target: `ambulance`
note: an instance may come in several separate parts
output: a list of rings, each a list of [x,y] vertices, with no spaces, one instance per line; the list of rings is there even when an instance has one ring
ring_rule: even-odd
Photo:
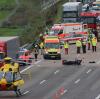
[[[58,37],[59,36],[45,36],[44,43],[44,48],[43,55],[44,59],[50,58],[54,58],[61,59],[61,55],[60,46],[60,41]]]
[[[87,36],[87,31],[88,31],[86,27],[87,25],[88,24],[76,23],[66,23],[65,25],[64,23],[63,33],[65,36],[60,40],[63,41],[61,40],[65,41],[69,41],[69,43],[73,43],[78,39],[85,39]]]

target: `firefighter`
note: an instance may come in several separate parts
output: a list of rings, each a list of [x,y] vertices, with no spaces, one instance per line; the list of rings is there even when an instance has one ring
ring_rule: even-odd
[[[81,39],[77,40],[76,39],[76,44],[77,50],[77,54],[79,54],[82,46]]]
[[[92,40],[92,51],[95,52],[96,52],[97,38],[95,37],[93,37]]]
[[[86,53],[86,41],[84,39],[82,42],[82,47],[83,53]]]
[[[68,50],[69,46],[68,41],[64,43],[64,46],[65,54],[68,54]]]

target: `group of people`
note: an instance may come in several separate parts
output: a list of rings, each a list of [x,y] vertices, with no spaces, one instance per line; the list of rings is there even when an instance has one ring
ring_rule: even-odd
[[[85,53],[86,53],[87,46],[89,51],[91,46],[92,46],[92,51],[95,52],[96,52],[97,40],[97,38],[95,36],[91,38],[89,36],[87,40],[83,39],[80,39],[76,40],[76,42],[77,54],[81,53],[81,47],[84,54]],[[65,55],[66,54],[68,54],[69,46],[69,42],[67,41],[68,42],[64,42]]]

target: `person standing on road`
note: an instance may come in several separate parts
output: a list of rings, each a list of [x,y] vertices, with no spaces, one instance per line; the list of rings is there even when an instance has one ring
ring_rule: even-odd
[[[68,54],[68,50],[69,46],[68,41],[66,42],[64,42],[64,46],[65,54]]]
[[[82,47],[83,53],[86,53],[86,41],[84,39],[82,42]]]
[[[41,55],[43,54],[44,45],[43,42],[40,43]]]
[[[81,40],[76,40],[76,44],[77,50],[77,54],[79,54],[82,46]]]
[[[88,50],[90,50],[91,41],[89,36],[87,41],[88,43]]]
[[[35,61],[37,61],[38,54],[39,54],[37,49],[35,47],[33,54],[34,52]]]
[[[92,40],[92,51],[95,52],[96,52],[97,38],[95,37],[93,37]]]

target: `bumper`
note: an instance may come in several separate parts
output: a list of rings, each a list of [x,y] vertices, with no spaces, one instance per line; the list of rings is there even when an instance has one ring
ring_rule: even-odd
[[[61,54],[45,54],[43,55],[45,59],[48,58],[61,58]]]

